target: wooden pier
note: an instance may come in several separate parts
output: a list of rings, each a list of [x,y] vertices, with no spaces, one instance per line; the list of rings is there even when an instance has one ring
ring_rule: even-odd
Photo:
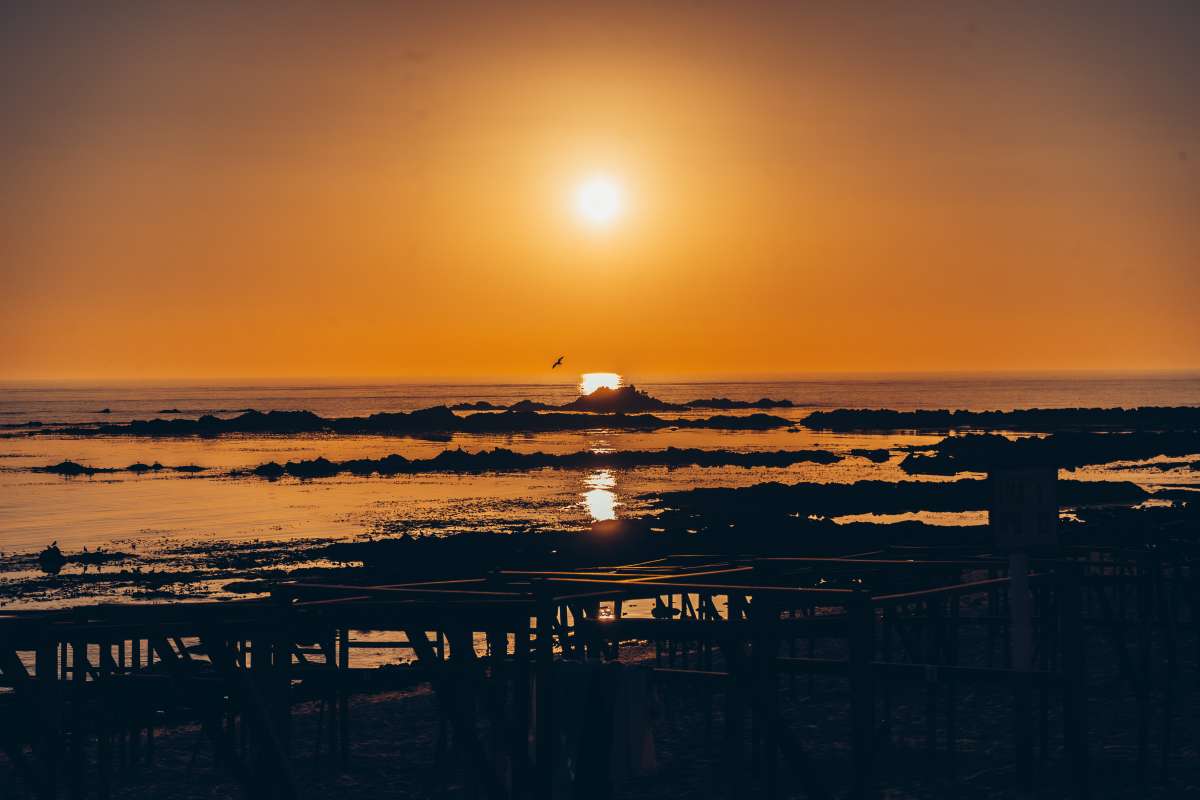
[[[645,563],[554,572],[498,571],[476,579],[377,586],[284,583],[267,600],[99,606],[48,612],[0,612],[0,756],[28,798],[111,798],[125,775],[154,768],[156,732],[178,721],[198,722],[216,757],[252,798],[303,796],[292,766],[297,743],[292,708],[303,699],[320,703],[317,739],[302,744],[336,769],[353,772],[355,652],[363,647],[398,650],[411,658],[413,680],[428,683],[438,699],[441,768],[456,773],[465,796],[490,798],[620,797],[617,752],[630,747],[622,720],[637,718],[649,692],[707,698],[709,727],[719,717],[724,734],[705,729],[715,797],[871,797],[890,782],[888,752],[900,738],[924,737],[929,783],[950,790],[957,784],[963,694],[986,686],[1010,698],[1010,724],[1003,736],[1016,792],[1028,792],[1047,773],[1082,799],[1091,795],[1089,646],[1107,649],[1094,655],[1117,665],[1119,687],[1137,707],[1136,765],[1141,781],[1166,780],[1176,743],[1170,714],[1196,676],[1200,652],[1184,652],[1181,637],[1200,647],[1200,578],[1192,552],[1075,548],[1032,562],[1034,669],[1011,669],[1007,561],[961,550],[892,549],[840,558],[739,558],[684,554]],[[823,744],[835,739],[845,761],[822,767],[812,731],[796,730],[782,710],[805,702],[831,681],[844,685],[845,721],[818,731]],[[896,710],[899,695],[925,694],[919,727]]]

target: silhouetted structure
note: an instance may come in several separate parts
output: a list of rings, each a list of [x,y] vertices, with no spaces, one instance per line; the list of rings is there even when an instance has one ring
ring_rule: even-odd
[[[292,701],[305,695],[320,698],[330,716],[318,735],[345,766],[351,754],[348,696],[356,684],[351,655],[357,646],[405,648],[415,656],[420,677],[431,681],[457,753],[486,797],[608,797],[615,789],[607,779],[619,694],[622,647],[639,639],[655,643],[656,663],[644,673],[658,691],[717,699],[726,734],[706,739],[724,792],[777,797],[785,781],[818,798],[848,788],[862,798],[890,779],[889,742],[913,736],[893,704],[925,692],[924,734],[930,756],[925,780],[952,785],[957,775],[961,693],[1017,686],[1008,662],[1007,562],[981,553],[900,550],[837,558],[768,558],[733,561],[693,555],[567,572],[502,572],[471,580],[385,586],[284,584],[270,601],[97,607],[69,611],[0,614],[0,666],[12,693],[3,698],[4,750],[38,798],[56,797],[64,780],[76,797],[85,794],[85,753],[94,749],[101,798],[110,791],[114,765],[149,756],[158,711],[199,718],[217,754],[256,797],[296,795],[288,754],[295,743],[289,720]],[[1081,547],[1032,561],[1034,668],[1020,677],[1033,691],[1031,738],[1039,775],[1083,797],[1089,792],[1087,630],[1095,631],[1114,646],[1140,716],[1138,769],[1148,776],[1152,737],[1146,720],[1171,708],[1182,687],[1176,635],[1185,606],[1190,627],[1200,625],[1192,552],[1128,552]],[[831,722],[816,731],[822,741],[845,736],[850,762],[808,755],[820,743],[790,725],[780,710],[811,698],[813,680],[841,685],[848,729]],[[565,716],[554,711],[562,681],[570,681],[583,705]],[[1159,641],[1168,668],[1152,692],[1151,637]],[[400,633],[395,642],[357,642],[357,631],[370,630]],[[1156,744],[1165,771],[1173,745],[1166,723]],[[632,618],[624,611],[639,598],[665,610]]]

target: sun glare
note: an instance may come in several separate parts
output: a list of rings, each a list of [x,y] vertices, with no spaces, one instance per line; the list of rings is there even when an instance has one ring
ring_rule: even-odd
[[[600,388],[616,389],[620,387],[622,383],[622,378],[620,374],[607,372],[598,372],[594,373],[585,373],[581,375],[579,390],[581,394],[586,395],[590,394]]]
[[[599,470],[588,477],[584,482],[589,491],[583,493],[583,502],[594,522],[612,520],[617,518],[616,508],[619,504],[615,492],[611,491],[616,485],[615,475],[609,470]]]
[[[621,185],[609,176],[595,175],[581,182],[575,189],[574,204],[576,212],[584,222],[594,227],[606,227],[615,221],[621,214],[624,204],[624,197]]]

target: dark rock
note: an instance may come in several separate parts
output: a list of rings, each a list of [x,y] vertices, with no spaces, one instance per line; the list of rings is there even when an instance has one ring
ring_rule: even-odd
[[[47,574],[56,575],[60,573],[63,566],[67,563],[67,559],[62,553],[56,542],[54,542],[38,554],[38,564],[40,569]]]
[[[776,400],[768,398],[762,398],[756,401],[741,401],[724,398],[710,398],[687,401],[684,405],[690,408],[701,409],[721,409],[726,410],[749,409],[791,408],[796,405],[790,400],[782,399]]]
[[[273,479],[286,474],[302,478],[326,477],[345,472],[357,475],[387,475],[438,472],[476,473],[518,471],[550,468],[591,470],[604,468],[619,469],[652,466],[682,467],[697,466],[784,467],[803,462],[830,464],[840,461],[840,457],[828,451],[813,450],[759,452],[739,452],[724,450],[685,449],[670,447],[659,451],[630,451],[606,453],[583,451],[567,454],[519,453],[503,448],[473,453],[461,449],[445,450],[433,458],[410,460],[395,454],[379,459],[356,459],[343,462],[332,462],[324,458],[307,461],[287,462],[284,466],[272,461],[255,468],[248,474]]]
[[[276,479],[282,477],[286,472],[285,467],[273,461],[256,467],[252,470],[252,474],[271,479]]]
[[[1044,464],[1070,470],[1083,466],[1127,460],[1142,460],[1158,456],[1178,457],[1200,453],[1200,431],[1144,432],[1103,434],[1078,432],[1063,432],[1044,437],[1026,437],[1013,440],[997,434],[972,434],[948,437],[935,444],[928,453],[912,452],[901,461],[901,468],[911,474],[952,475],[961,472],[985,472],[997,466],[1012,465]]]
[[[809,515],[829,517],[866,513],[892,514],[923,511],[942,512],[957,512],[987,509],[990,499],[990,491],[985,480],[962,479],[948,482],[912,481],[891,482],[879,481],[860,481],[850,484],[797,483],[793,484],[765,483],[743,488],[706,488],[664,493],[656,501],[664,509],[683,511],[695,516],[709,515],[715,519],[738,514]],[[1058,485],[1059,502],[1064,507],[1093,504],[1116,504],[1137,505],[1152,495],[1132,482],[1115,482],[1059,480]]]
[[[116,468],[100,468],[84,466],[75,462],[67,460],[51,466],[33,468],[34,471],[56,474],[70,477],[82,475],[89,476],[102,473],[110,473],[118,471]]]
[[[309,433],[404,435],[408,436],[456,433],[515,433],[584,430],[601,427],[623,430],[650,431],[671,428],[704,428],[738,430],[764,430],[792,425],[787,419],[761,413],[739,416],[720,415],[699,419],[670,419],[647,414],[601,413],[586,414],[559,412],[509,411],[459,416],[443,405],[409,412],[379,413],[364,417],[324,418],[307,411],[248,412],[228,419],[206,414],[198,419],[171,419],[136,420],[129,423],[67,428],[59,430],[66,435],[129,435],[155,437],[174,436],[215,436],[234,433],[286,434]]]
[[[1024,409],[1009,411],[921,410],[899,411],[884,409],[842,409],[812,412],[801,421],[808,428],[842,431],[867,430],[914,430],[937,431],[962,430],[995,430],[1045,432],[1080,430],[1111,431],[1141,431],[1200,430],[1200,407],[1177,407]]]
[[[624,414],[660,411],[677,411],[686,410],[687,406],[669,403],[657,399],[631,385],[613,389],[605,387],[599,388],[557,408],[563,410],[596,413],[617,413]]]

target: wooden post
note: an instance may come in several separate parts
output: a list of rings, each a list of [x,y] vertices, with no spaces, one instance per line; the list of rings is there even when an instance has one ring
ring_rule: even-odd
[[[442,697],[440,702],[455,705],[451,712],[462,726],[468,726],[474,731],[476,701],[473,682],[470,673],[470,667],[474,660],[473,633],[468,627],[457,626],[446,631],[446,636],[450,649],[443,680],[451,689],[448,697]],[[455,751],[452,755],[461,766],[468,797],[478,797],[478,782],[472,766],[472,753],[459,735],[460,731],[455,729]]]
[[[136,771],[139,758],[141,732],[140,721],[144,706],[140,701],[129,720],[128,731],[130,753],[129,757],[130,767]],[[131,674],[135,675],[141,671],[141,639],[135,635],[130,644],[130,656]],[[150,708],[150,713],[154,714],[154,709]]]
[[[291,712],[291,676],[293,640],[289,626],[285,618],[279,622],[279,630],[274,640],[273,690],[268,697],[274,708],[274,722],[282,754],[285,758],[290,756],[292,735]]]
[[[950,786],[953,787],[957,781],[957,684],[955,678],[947,680],[945,705],[946,721],[946,744],[948,764],[947,766]],[[944,662],[954,666],[958,665],[959,624],[961,608],[961,596],[953,593],[950,597],[950,620],[949,635]]]
[[[269,773],[270,738],[266,728],[272,721],[269,707],[256,709],[251,706],[254,700],[247,692],[240,699],[244,729],[250,729],[249,751],[254,763],[253,779],[260,793],[270,786]],[[269,640],[267,636],[259,634],[249,641],[250,655],[248,674],[248,684],[258,695],[269,703],[270,677],[271,670]]]
[[[96,687],[98,698],[98,711],[96,715],[97,755],[97,795],[100,800],[109,800],[111,784],[111,771],[112,765],[110,716],[114,711],[111,696],[111,671],[114,664],[112,657],[112,642],[103,638],[98,644],[97,673]]]
[[[347,624],[338,630],[337,708],[338,724],[338,742],[340,751],[341,765],[343,770],[347,768],[350,754],[349,711],[350,651],[350,630]]]
[[[510,795],[513,799],[528,796],[530,786],[529,753],[531,698],[530,673],[530,628],[528,615],[522,611],[514,635],[514,722],[510,745],[512,766],[510,780]]]
[[[894,607],[886,607],[881,609],[881,656],[884,662],[892,662],[892,635],[894,611]],[[879,687],[882,698],[882,712],[884,733],[890,743],[892,732],[892,695],[890,683],[886,680],[881,682]]]
[[[623,599],[619,597],[613,601],[613,620],[621,620],[623,616]],[[615,659],[619,658],[620,650],[620,643],[619,639],[614,639],[611,648],[611,658]]]
[[[574,637],[570,636],[571,628],[568,604],[565,603],[557,609],[560,645],[564,657],[568,657],[572,654]]]
[[[995,663],[995,656],[997,632],[997,626],[990,623],[987,627],[987,657],[986,666],[993,667]],[[987,600],[985,608],[985,613],[988,618],[994,619],[998,617],[998,608],[999,604],[998,589],[993,586],[988,589],[986,594]],[[989,568],[986,574],[988,581],[997,578],[997,570]]]
[[[671,668],[676,667],[676,662],[677,642],[673,635],[668,641],[668,663]],[[674,595],[668,591],[667,598],[667,609],[674,609]],[[670,615],[666,618],[669,620],[674,619],[674,615]]]
[[[84,797],[84,725],[83,714],[85,682],[87,677],[87,663],[86,644],[77,639],[71,642],[72,664],[71,718],[70,758],[70,789],[72,798],[78,799]]]
[[[597,639],[586,642],[586,655],[590,658],[600,658],[603,654],[603,642]],[[586,613],[586,617],[594,622],[599,619],[599,615],[600,605],[599,601],[593,601],[585,604]]]
[[[936,782],[938,762],[937,751],[937,702],[939,691],[937,667],[926,667],[926,743],[928,764],[927,768],[931,781]],[[927,599],[925,604],[927,615],[925,637],[926,643],[924,656],[927,665],[935,665],[941,663],[941,620],[942,604],[940,596]]]
[[[849,671],[852,727],[853,795],[861,800],[871,794],[872,747],[874,734],[875,712],[873,663],[874,659],[874,610],[870,594],[860,590],[853,594],[848,605],[849,621]]]
[[[1061,667],[1064,679],[1064,739],[1071,763],[1073,796],[1078,800],[1086,800],[1090,795],[1090,775],[1087,714],[1088,693],[1086,639],[1081,611],[1083,584],[1078,566],[1064,565],[1058,571],[1060,637],[1062,649]]]
[[[1031,796],[1033,787],[1032,651],[1033,647],[1032,610],[1029,583],[1029,552],[1057,546],[1058,534],[1057,468],[1052,463],[999,464],[989,470],[988,481],[991,496],[988,508],[988,523],[994,546],[1000,551],[1009,553],[1008,588],[1009,621],[1007,661],[1013,671],[1013,710],[1015,763],[1014,790],[1019,797]]]
[[[755,597],[753,611],[756,624],[756,638],[754,644],[754,654],[757,667],[754,690],[759,693],[761,700],[758,705],[762,719],[762,748],[760,757],[765,781],[765,796],[770,800],[774,800],[778,793],[778,775],[779,727],[778,720],[779,700],[776,667],[779,645],[778,633],[780,609],[772,597],[764,594]]]
[[[553,699],[554,691],[553,625],[555,608],[550,588],[539,582],[535,585],[536,605],[537,644],[535,676],[536,698],[535,747],[535,797],[539,800],[552,800],[555,774],[555,740]]]
[[[490,721],[489,749],[495,762],[500,766],[500,780],[504,781],[505,775],[504,764],[507,759],[507,772],[510,777],[513,767],[510,757],[506,759],[505,747],[507,739],[511,736],[511,731],[505,730],[504,719],[504,710],[507,697],[508,666],[507,662],[508,648],[508,636],[506,631],[493,625],[486,633],[489,668],[487,680],[484,689]],[[511,776],[508,783],[511,787]]]
[[[1166,784],[1168,777],[1169,758],[1172,747],[1172,722],[1176,701],[1177,653],[1175,634],[1175,613],[1173,601],[1161,557],[1154,560],[1154,573],[1157,586],[1158,612],[1159,620],[1162,627],[1162,640],[1165,653],[1165,671],[1163,685],[1163,703],[1162,738],[1160,750],[1160,780]]]
[[[742,688],[736,670],[741,669],[741,642],[734,641],[727,644],[725,653],[729,674],[727,681],[725,717],[725,734],[724,743],[725,765],[724,774],[727,796],[731,800],[736,800],[740,795],[743,772],[742,764],[744,755],[744,705],[741,700]]]
[[[1029,561],[1027,551],[1011,551],[1009,558],[1010,665],[1013,671],[1013,707],[1015,766],[1015,789],[1018,796],[1027,797],[1033,794],[1033,720],[1032,661],[1033,642],[1032,633],[1032,605],[1028,577]]]
[[[1139,783],[1144,786],[1148,780],[1150,705],[1150,687],[1152,675],[1151,652],[1152,643],[1150,626],[1151,608],[1149,573],[1146,556],[1141,556],[1138,561],[1137,570],[1137,620],[1139,655],[1138,712],[1138,747],[1137,770]]]
[[[58,763],[60,748],[61,717],[58,672],[58,642],[45,637],[39,644],[35,657],[39,722],[41,730],[37,748],[40,776],[46,797],[52,800],[58,796]]]
[[[1035,631],[1038,638],[1038,667],[1041,672],[1048,674],[1051,670],[1051,651],[1053,627],[1049,623],[1049,593],[1044,589],[1035,592],[1036,624]],[[1049,687],[1045,682],[1041,682],[1038,688],[1039,717],[1038,722],[1038,761],[1043,764],[1047,761],[1049,753]]]
[[[809,658],[815,657],[815,643],[816,639],[814,626],[810,625],[808,627],[809,632],[807,638],[807,653]],[[815,677],[813,673],[809,671],[807,683],[807,691],[810,697],[815,694]],[[815,603],[809,603],[806,610],[801,613],[805,613],[811,622],[816,616],[816,607]]]

